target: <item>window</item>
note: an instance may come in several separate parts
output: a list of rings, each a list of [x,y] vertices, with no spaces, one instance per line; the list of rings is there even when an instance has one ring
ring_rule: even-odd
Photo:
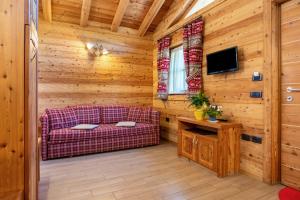
[[[195,13],[201,9],[205,7],[211,3],[215,1],[213,0],[198,0],[198,1],[188,13],[185,17],[186,18],[187,18]]]
[[[175,48],[171,49],[171,58],[169,74],[169,94],[183,94],[185,93],[187,89],[186,76],[186,72],[184,62],[183,46],[182,46]]]

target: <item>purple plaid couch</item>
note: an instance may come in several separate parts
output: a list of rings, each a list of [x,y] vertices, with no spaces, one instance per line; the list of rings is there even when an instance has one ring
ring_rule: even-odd
[[[119,106],[80,105],[61,109],[46,109],[46,111],[40,118],[42,129],[42,159],[46,160],[55,158],[68,157],[99,152],[104,152],[125,149],[142,147],[152,145],[156,145],[160,143],[159,134],[159,112],[155,111],[150,108]],[[78,124],[100,124],[100,126],[92,130],[72,130],[70,128]],[[116,127],[115,124],[121,121],[136,121],[137,123],[135,127]]]

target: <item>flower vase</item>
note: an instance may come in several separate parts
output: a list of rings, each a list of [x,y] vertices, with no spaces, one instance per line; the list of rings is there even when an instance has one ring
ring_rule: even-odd
[[[214,122],[216,122],[217,121],[216,116],[209,116],[209,121]]]
[[[196,120],[200,120],[200,121],[204,119],[204,113],[203,109],[198,109],[194,111],[194,115],[196,119]]]

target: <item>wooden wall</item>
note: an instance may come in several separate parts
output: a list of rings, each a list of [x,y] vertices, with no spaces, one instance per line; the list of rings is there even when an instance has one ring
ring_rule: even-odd
[[[225,0],[224,2],[204,13],[203,15],[205,22],[203,77],[204,81],[204,90],[216,104],[222,105],[224,110],[224,115],[229,116],[232,120],[243,123],[243,132],[252,135],[264,136],[264,103],[263,99],[253,99],[249,97],[250,91],[263,91],[264,87],[264,82],[252,82],[251,78],[254,71],[263,72],[263,0]],[[161,116],[162,136],[168,139],[177,142],[177,125],[176,116],[193,116],[193,109],[188,107],[189,103],[186,100],[186,95],[175,95],[169,96],[169,100],[164,102],[156,98],[157,79],[156,48],[154,48],[153,70],[154,86],[153,90],[154,94],[153,105],[162,112]],[[206,63],[205,55],[231,46],[238,46],[239,50],[239,60],[240,70],[235,73],[231,73],[207,76]],[[263,144],[257,144],[241,140],[241,168],[244,173],[250,174],[260,179],[263,177]],[[182,28],[172,36],[172,43],[174,46],[182,43]],[[169,123],[165,118],[170,118]],[[163,25],[158,26],[163,28]],[[161,23],[165,23],[166,20]]]
[[[24,41],[24,4],[16,0],[7,0],[0,3],[0,23],[2,31],[0,35],[0,197],[2,192],[7,192],[24,191]]]
[[[153,40],[150,38],[140,38],[122,31],[122,33],[113,33],[108,30],[102,29],[96,26],[90,26],[85,28],[75,25],[66,24],[57,22],[50,24],[40,19],[39,36],[40,40],[39,47],[39,115],[43,112],[45,108],[62,107],[69,105],[97,103],[95,104],[111,104],[115,103],[122,104],[152,105],[152,99],[153,95],[152,91],[153,85],[152,60]],[[85,46],[86,42],[94,42],[98,40],[102,41],[104,48],[108,49],[110,53],[99,57],[95,57],[89,56]]]

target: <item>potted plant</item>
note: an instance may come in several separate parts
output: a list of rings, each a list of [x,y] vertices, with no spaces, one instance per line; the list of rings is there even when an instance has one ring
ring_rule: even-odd
[[[213,122],[217,122],[217,116],[221,116],[223,112],[222,110],[222,106],[212,105],[210,105],[206,111],[206,113],[209,117],[209,121]]]
[[[194,115],[197,121],[198,120],[203,120],[203,119],[205,115],[205,111],[210,104],[209,102],[209,98],[203,93],[205,92],[199,92],[199,94],[189,97],[189,101],[191,102],[190,106],[193,106],[196,110],[194,111]]]

